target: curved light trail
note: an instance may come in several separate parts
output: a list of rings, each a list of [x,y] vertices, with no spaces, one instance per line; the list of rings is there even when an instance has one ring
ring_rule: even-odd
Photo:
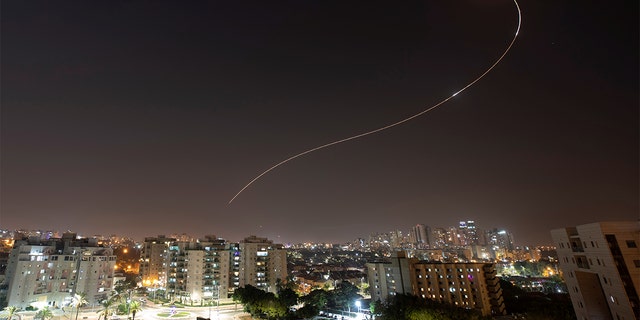
[[[269,168],[257,176],[248,183],[238,192],[234,196],[227,204],[230,204],[246,189],[256,181],[266,174],[278,167],[292,160],[307,154],[338,144],[359,138],[386,130],[412,120],[429,112],[447,102],[473,85],[487,75],[508,53],[515,42],[521,26],[521,11],[517,1],[513,0],[518,14],[518,21],[516,30],[513,38],[500,57],[485,71],[473,80],[450,96],[442,100],[420,112],[404,119],[376,129],[352,136],[335,141],[322,145],[316,147],[297,154],[283,160]]]

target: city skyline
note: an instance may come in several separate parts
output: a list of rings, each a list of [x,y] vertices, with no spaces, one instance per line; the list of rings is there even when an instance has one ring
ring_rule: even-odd
[[[235,240],[254,233],[281,242],[347,242],[375,231],[406,230],[414,225],[445,226],[474,219],[483,227],[505,228],[514,234],[518,244],[549,244],[551,229],[605,220],[638,220],[639,204],[638,171],[638,3],[582,4],[519,2],[523,12],[522,29],[511,51],[497,67],[480,82],[433,112],[390,130],[302,157],[270,172],[229,205],[228,200],[252,178],[279,161],[307,149],[388,124],[414,114],[452,94],[487,69],[503,51],[515,31],[517,15],[512,1],[466,1],[458,3],[345,3],[337,1],[264,3],[260,2],[232,3],[203,2],[164,4],[149,2],[74,3],[2,2],[0,142],[0,228],[41,228],[81,230],[89,234],[153,235],[174,233],[213,234]]]

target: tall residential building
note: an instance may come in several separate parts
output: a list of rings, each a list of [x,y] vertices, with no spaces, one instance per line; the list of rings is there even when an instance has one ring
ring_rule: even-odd
[[[505,250],[515,250],[513,239],[513,235],[509,232],[505,230],[500,230],[496,228],[485,231],[485,236],[488,246],[490,246],[492,250],[496,251],[500,249]]]
[[[447,303],[463,308],[476,309],[484,315],[501,315],[505,313],[505,307],[503,302],[502,293],[496,273],[494,265],[487,263],[447,263],[420,261],[415,258],[407,258],[404,252],[398,252],[395,256],[384,262],[367,263],[367,269],[370,293],[373,301],[378,300],[382,302],[396,294],[410,294],[424,298]]]
[[[179,300],[190,303],[197,304],[217,298],[226,298],[229,291],[230,255],[226,241],[212,236],[206,236],[205,238],[194,241],[180,241],[170,242],[169,247],[166,292],[171,299]]]
[[[468,221],[460,221],[459,226],[459,231],[460,245],[466,246],[471,245],[477,245],[481,244],[479,235],[478,230],[476,226],[475,221],[470,220]]]
[[[405,251],[395,251],[388,260],[368,263],[366,265],[371,298],[372,301],[379,301],[384,302],[389,297],[398,294],[407,294],[411,293],[411,278],[409,272],[410,264],[419,261],[414,258],[407,258]]]
[[[411,237],[416,248],[423,249],[429,248],[431,246],[431,242],[429,236],[431,232],[430,231],[429,227],[423,224],[418,224],[412,228],[411,233]]]
[[[447,228],[446,246],[464,246],[466,242],[466,240],[464,237],[464,233],[460,232],[460,228],[453,226],[451,226]]]
[[[275,292],[277,280],[286,281],[287,275],[286,252],[281,244],[274,244],[273,241],[266,238],[261,238],[254,236],[250,236],[241,241],[238,246],[240,255],[239,282],[239,286],[251,285],[269,292]]]
[[[167,264],[168,250],[170,243],[175,242],[176,238],[168,238],[163,235],[159,235],[158,237],[145,237],[140,256],[140,272],[139,272],[143,285],[149,287],[164,288],[167,280]]]
[[[39,237],[24,238],[15,242],[8,261],[6,277],[3,283],[8,289],[7,295],[8,305],[24,308],[31,306],[41,308],[45,306],[63,306],[69,303],[74,294],[84,293],[89,304],[96,304],[110,296],[114,282],[113,272],[116,261],[116,257],[111,248],[98,246],[96,239],[77,239],[75,233],[66,233],[60,238],[53,238],[45,240]]]
[[[485,231],[485,237],[487,244],[488,250],[492,258],[500,260],[506,259],[511,256],[515,248],[513,240],[513,235],[509,232],[505,230],[500,230],[496,228]]]
[[[640,223],[636,221],[626,222],[600,222],[552,230],[551,235],[556,246],[561,269],[562,269],[578,320],[589,319],[623,319],[627,320],[640,319],[640,306],[638,294],[640,290]]]
[[[162,237],[145,239],[145,249],[142,253],[145,265],[141,268],[142,286],[159,288],[166,287],[166,294],[172,299],[185,301],[189,303],[201,303],[213,298],[226,298],[233,293],[236,288],[251,285],[266,290],[275,291],[277,280],[286,281],[287,273],[286,253],[281,244],[274,244],[271,240],[251,236],[238,243],[228,243],[223,239],[212,236],[206,236],[202,239],[183,241]],[[163,265],[166,266],[166,278],[163,282]],[[166,244],[166,255],[163,251]]]
[[[448,243],[447,232],[444,228],[434,228],[432,232],[432,237],[431,235],[432,242],[432,244],[431,242],[433,248],[441,248],[439,249],[446,247]]]
[[[423,261],[412,264],[410,270],[413,295],[454,305],[459,307],[478,310],[483,315],[502,315],[506,313],[502,295],[502,291],[496,273],[494,264],[490,263],[436,263]]]

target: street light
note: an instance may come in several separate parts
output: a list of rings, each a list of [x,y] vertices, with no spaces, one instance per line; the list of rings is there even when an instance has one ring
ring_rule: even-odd
[[[358,299],[355,303],[355,304],[357,308],[357,316],[356,316],[357,318],[361,317],[361,301],[359,300]]]

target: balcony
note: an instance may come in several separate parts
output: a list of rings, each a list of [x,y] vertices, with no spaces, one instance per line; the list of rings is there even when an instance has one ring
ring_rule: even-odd
[[[571,236],[570,239],[571,248],[573,252],[584,252],[584,247],[583,249],[582,243],[579,237],[575,236]]]
[[[493,286],[491,287],[498,285],[499,281],[499,279],[497,278],[493,278],[491,279],[487,279],[486,282],[488,286]]]
[[[590,269],[590,267],[587,259],[586,256],[575,256],[576,263],[579,268],[586,269]]]

